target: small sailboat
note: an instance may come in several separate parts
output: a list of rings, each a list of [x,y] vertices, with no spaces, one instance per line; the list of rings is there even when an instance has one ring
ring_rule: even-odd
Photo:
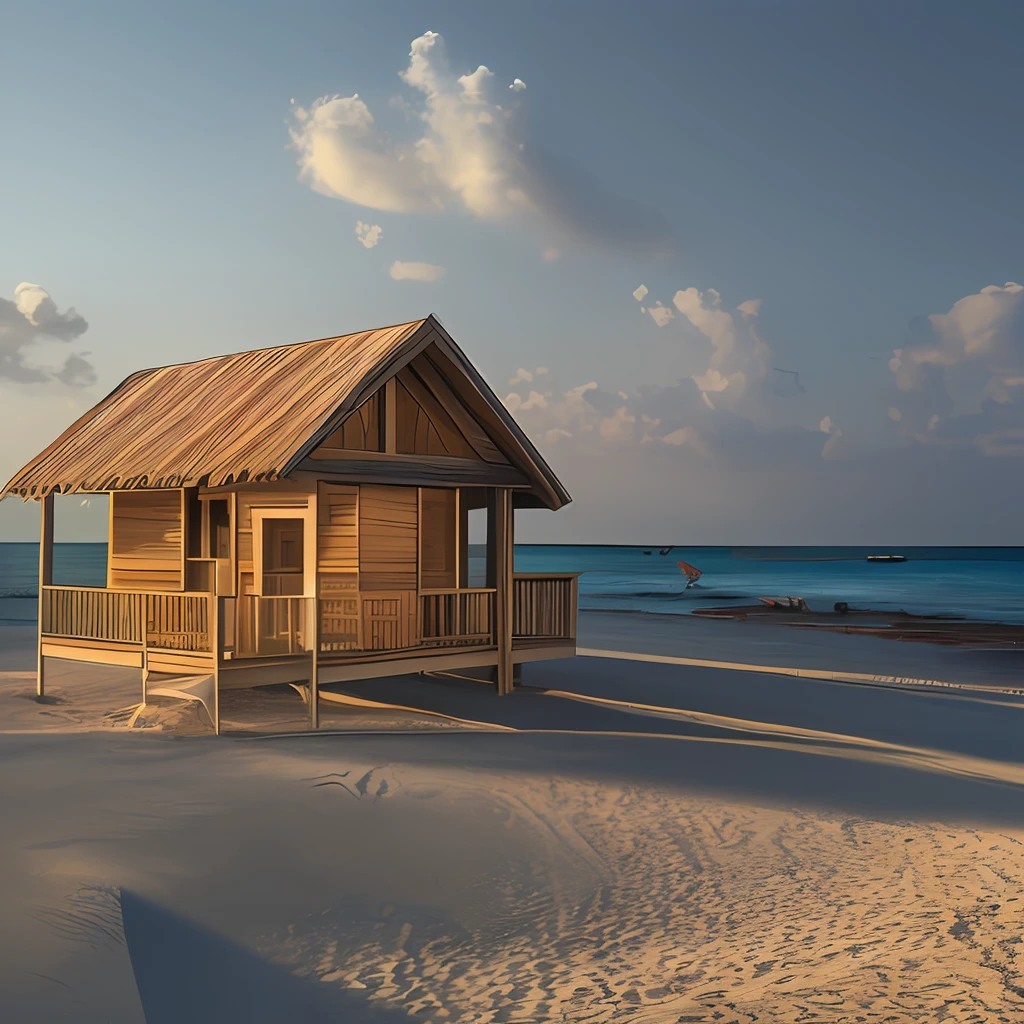
[[[687,580],[685,589],[695,585],[702,575],[702,571],[691,565],[683,561],[679,561],[676,563]]]

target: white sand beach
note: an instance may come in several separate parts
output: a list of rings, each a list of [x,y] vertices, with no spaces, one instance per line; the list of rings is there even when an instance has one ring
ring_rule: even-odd
[[[160,707],[124,728],[139,689],[133,672],[53,664],[50,703],[34,701],[32,630],[6,627],[0,637],[0,878],[0,996],[5,1020],[38,1022],[307,1021],[1017,1021],[1024,1017],[1024,986],[1017,961],[1024,932],[1024,699],[1012,693],[1013,663],[984,652],[957,651],[948,672],[990,690],[865,686],[780,675],[593,657],[527,666],[523,689],[501,699],[476,682],[411,677],[348,688],[396,705],[414,695],[418,711],[326,704],[320,735],[267,736],[268,730],[305,727],[303,701],[286,688],[224,698],[225,737],[206,736],[201,715]],[[581,641],[672,656],[696,649],[660,621],[581,618]],[[921,645],[858,642],[859,668],[905,675],[937,675],[945,660]],[[845,638],[818,638],[817,667],[841,668]]]

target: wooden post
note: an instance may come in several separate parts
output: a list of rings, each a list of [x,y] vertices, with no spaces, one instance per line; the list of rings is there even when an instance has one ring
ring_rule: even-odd
[[[149,675],[148,662],[148,604],[150,597],[144,594],[139,596],[138,604],[140,611],[139,633],[142,646],[141,658],[142,680],[142,704],[146,705],[148,694],[148,679]]]
[[[309,700],[310,706],[310,730],[317,730],[319,726],[319,698],[318,694],[319,680],[320,617],[319,612],[319,599],[315,594],[312,600],[312,615],[313,621],[309,633],[311,639],[312,653],[310,676]]]
[[[488,586],[495,588],[495,639],[497,650],[497,669],[496,674],[497,690],[498,694],[508,694],[513,688],[512,650],[513,552],[513,523],[512,490],[508,488],[495,488],[489,493],[488,514]]]
[[[39,569],[37,669],[37,696],[42,697],[45,692],[43,645],[43,624],[45,596],[44,588],[52,585],[53,530],[54,524],[54,496],[52,490],[40,500],[41,514],[39,560]]]
[[[210,595],[210,620],[208,624],[208,636],[213,658],[213,720],[215,735],[220,735],[219,688],[219,671],[223,648],[223,618],[221,614],[221,597],[215,594]]]

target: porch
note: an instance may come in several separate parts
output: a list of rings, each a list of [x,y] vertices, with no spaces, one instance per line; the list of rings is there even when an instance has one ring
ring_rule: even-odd
[[[213,676],[217,689],[257,686],[283,682],[324,683],[413,672],[498,666],[503,634],[510,637],[512,665],[541,658],[566,657],[575,653],[577,585],[576,574],[514,574],[506,622],[497,588],[458,588],[387,592],[356,592],[320,597],[245,595],[232,597],[203,592],[174,593],[73,586],[43,585],[40,600],[40,652],[42,656],[139,668],[145,699],[149,675]]]

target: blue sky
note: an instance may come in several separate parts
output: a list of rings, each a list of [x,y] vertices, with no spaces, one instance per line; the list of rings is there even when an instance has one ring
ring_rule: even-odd
[[[356,330],[436,313],[534,436],[577,500],[563,514],[522,516],[523,539],[700,543],[1018,543],[1024,428],[1024,293],[1006,283],[1024,282],[1018,110],[1024,78],[1018,53],[1024,10],[1016,4],[870,3],[471,3],[89,4],[40,2],[6,13],[1,77],[7,108],[0,152],[4,242],[0,251],[0,414],[9,440],[0,462],[5,478],[126,375],[139,367]],[[35,511],[7,501],[0,508],[0,537],[32,537]],[[356,222],[381,229],[372,248],[358,240]],[[79,535],[97,528],[85,509]]]

